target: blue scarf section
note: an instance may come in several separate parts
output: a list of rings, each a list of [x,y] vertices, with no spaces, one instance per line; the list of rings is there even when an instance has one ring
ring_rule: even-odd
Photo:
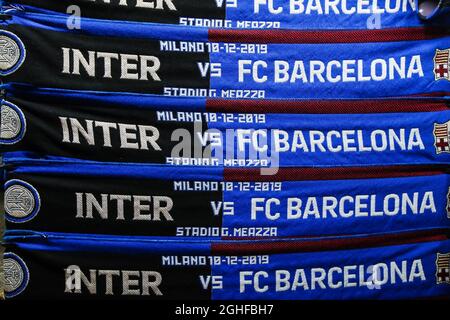
[[[253,41],[252,36],[245,37],[239,43],[223,42],[206,28],[184,28],[179,26],[141,25],[131,22],[121,25],[99,20],[87,20],[80,30],[67,30],[65,17],[16,12],[8,22],[8,29],[17,33],[34,64],[40,65],[48,64],[49,77],[39,80],[37,74],[34,85],[84,89],[97,87],[101,82],[106,90],[113,91],[117,88],[110,80],[123,84],[121,91],[149,93],[170,96],[189,96],[256,99],[268,98],[344,98],[385,97],[403,95],[448,95],[450,84],[449,73],[439,59],[447,57],[449,38],[443,33],[441,37],[415,41],[405,39],[396,41],[395,37],[384,43],[375,33],[371,39],[376,42],[360,43],[357,32],[348,43],[334,43],[339,35],[318,34],[311,38],[300,32],[297,41],[288,44],[276,43],[263,37],[262,43],[245,43]],[[110,36],[122,41],[126,55],[120,55],[111,52],[112,75],[95,72],[92,66],[106,63],[106,59],[95,57],[105,54],[94,39],[98,36]],[[133,58],[137,53],[126,43],[134,39],[146,39],[154,48]],[[25,70],[9,76],[9,81],[23,83],[30,81]],[[29,42],[28,37],[36,38],[43,31],[57,33],[51,37],[44,36],[39,42]],[[281,32],[274,42],[284,42],[291,35]],[[44,50],[56,56],[52,61],[42,60]],[[38,71],[26,61],[21,69],[29,69],[32,74]],[[56,38],[59,33],[66,34],[65,44],[61,44]],[[175,79],[169,69],[169,63],[171,68],[178,68],[179,77]],[[118,73],[115,69],[120,64],[129,68]],[[167,59],[173,55],[177,56],[171,63]]]
[[[373,1],[343,0],[334,2],[321,0],[317,1],[298,0],[282,1],[261,0],[239,1],[204,0],[202,4],[185,4],[181,1],[170,1],[170,5],[163,4],[162,8],[153,8],[149,5],[133,6],[132,4],[118,5],[113,3],[107,4],[101,2],[73,1],[64,4],[63,0],[56,4],[51,2],[42,3],[38,0],[15,0],[8,5],[30,12],[55,15],[73,15],[77,12],[69,5],[78,5],[81,9],[82,19],[93,18],[146,21],[155,23],[176,24],[188,27],[197,27],[221,29],[375,29],[420,27],[436,24],[448,23],[448,18],[444,13],[435,20],[424,22],[420,20],[417,14],[417,1],[405,0],[389,1],[385,0]],[[107,14],[105,9],[111,9]],[[196,10],[191,12],[195,5]]]
[[[357,176],[348,169],[348,179],[322,178],[311,179],[301,174],[289,181],[269,176],[256,176],[252,178],[230,178],[229,171],[224,173],[223,169],[207,167],[178,167],[172,168],[154,165],[104,164],[80,162],[60,162],[53,160],[29,160],[18,154],[6,154],[5,190],[7,194],[18,186],[32,194],[33,212],[25,217],[18,217],[7,209],[6,216],[11,228],[29,229],[44,231],[89,233],[92,221],[97,221],[97,233],[133,235],[167,235],[184,238],[190,236],[208,239],[233,238],[262,238],[393,233],[448,228],[450,224],[449,175],[442,172],[419,173],[403,177],[399,174],[367,178]],[[149,204],[164,198],[159,207],[167,207],[168,211],[159,211],[157,219],[148,218],[155,213]],[[136,190],[134,181],[138,181],[148,191]],[[122,194],[121,210],[117,198],[116,194]],[[136,211],[137,195],[142,209]],[[122,184],[121,190],[113,186],[118,183]],[[79,177],[83,177],[83,186],[79,181]],[[169,228],[164,231],[159,226]],[[57,193],[60,197],[51,197]]]
[[[230,257],[222,248],[228,246],[226,241],[212,242],[192,240],[180,242],[163,239],[141,238],[115,238],[93,235],[89,237],[74,234],[30,233],[9,234],[6,238],[8,245],[14,245],[4,256],[21,267],[23,283],[12,294],[21,297],[33,296],[35,288],[44,272],[47,285],[42,287],[39,292],[55,298],[95,297],[112,298],[134,293],[135,298],[162,299],[176,296],[171,279],[179,278],[182,273],[186,286],[182,287],[181,292],[195,298],[215,299],[273,299],[280,300],[331,299],[398,299],[439,297],[448,294],[448,271],[450,244],[448,240],[401,244],[361,249],[343,249],[318,251],[301,249],[309,240],[296,241],[288,240],[275,242],[255,241],[253,251],[239,253]],[[129,284],[122,274],[128,274],[124,270],[140,270],[133,274],[138,285],[134,292],[128,292]],[[106,265],[115,274],[112,279],[113,287],[105,286],[105,271],[101,271]],[[266,248],[279,245],[296,248],[278,253],[269,252]],[[246,242],[234,242],[235,248],[246,246]],[[60,273],[50,272],[54,267],[65,271]],[[143,280],[151,281],[153,287]]]
[[[444,105],[434,111],[427,112],[427,102],[430,108],[434,108],[434,99],[422,100],[421,112],[395,112],[395,104],[402,100],[392,100],[392,112],[378,113],[374,110],[354,110],[355,114],[323,114],[319,105],[316,109],[317,114],[301,114],[301,107],[290,114],[288,101],[286,109],[289,113],[250,113],[242,106],[242,112],[211,111],[206,100],[201,98],[182,98],[111,94],[104,92],[89,92],[46,89],[22,91],[11,85],[7,92],[11,100],[4,99],[4,107],[15,114],[20,123],[20,129],[16,134],[0,140],[6,151],[31,151],[55,157],[79,158],[83,160],[178,165],[202,165],[233,167],[295,167],[312,166],[316,167],[428,164],[447,164],[450,160],[450,113]],[[378,100],[360,100],[359,104],[363,107],[365,103],[373,105]],[[282,104],[284,100],[272,100],[268,105]],[[109,127],[108,131],[99,127],[106,123]],[[345,106],[346,102],[336,100],[336,104]],[[418,100],[407,100],[406,105],[413,104]],[[180,147],[189,142],[188,150]],[[186,134],[178,137],[180,131]],[[210,154],[206,152],[207,147],[211,150]],[[380,104],[387,104],[380,99]]]

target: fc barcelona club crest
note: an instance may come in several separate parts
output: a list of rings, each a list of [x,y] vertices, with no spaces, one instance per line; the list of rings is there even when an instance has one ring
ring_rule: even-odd
[[[5,209],[5,217],[7,221],[15,223],[23,223],[31,220],[38,214],[40,207],[40,197],[37,191],[34,187],[27,183],[17,179],[9,180],[5,185],[4,203]]]
[[[434,146],[435,146],[437,155],[438,154],[443,153],[450,153],[450,130],[449,132],[450,125],[450,121],[447,122],[442,124],[436,123],[434,125],[434,130],[433,132],[435,140]]]
[[[4,254],[3,262],[4,278],[4,287],[6,298],[11,298],[18,295],[23,292],[26,288],[28,284],[29,280],[29,271],[24,261],[20,257],[13,253],[9,252]]]
[[[434,68],[435,80],[449,80],[450,82],[450,73],[449,69],[450,61],[450,49],[442,50],[437,49],[434,58]]]
[[[14,34],[10,32],[4,30],[0,30],[0,75],[7,75],[13,73],[21,66],[25,59],[26,53],[25,47],[22,41]]]
[[[445,254],[437,253],[436,266],[436,276],[437,284],[450,284],[450,253]]]

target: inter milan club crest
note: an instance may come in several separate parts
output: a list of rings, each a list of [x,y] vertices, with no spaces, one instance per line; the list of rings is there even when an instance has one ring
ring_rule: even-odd
[[[21,40],[14,34],[10,32],[4,30],[0,30],[0,75],[7,75],[12,73],[16,71],[22,64],[25,59],[26,53],[25,48]]]
[[[434,130],[433,132],[435,140],[434,146],[435,146],[437,155],[438,154],[443,153],[450,153],[450,130],[449,132],[450,125],[450,121],[447,122],[442,124],[436,123],[434,125]]]
[[[21,110],[13,104],[6,101],[3,101],[1,105],[0,128],[0,144],[12,144],[16,143],[22,139],[25,133],[26,128],[26,124],[25,117]]]
[[[29,271],[25,263],[20,257],[13,253],[8,252],[4,254],[3,262],[4,280],[4,288],[5,294],[7,298],[11,298],[19,294],[24,291],[28,284],[29,280]]]
[[[10,180],[5,185],[5,189],[6,189],[4,197],[5,215],[7,221],[17,223],[21,223],[29,221],[35,217],[40,208],[40,198],[38,193],[34,187],[24,181],[18,180]]]
[[[447,216],[450,220],[450,187],[449,190],[447,194],[447,204],[446,208],[447,214]]]
[[[450,81],[450,74],[449,70],[450,60],[450,49],[442,50],[437,49],[434,58],[434,68],[435,80],[441,80],[445,79]]]
[[[444,254],[437,253],[436,268],[436,274],[437,284],[450,284],[450,253]]]

